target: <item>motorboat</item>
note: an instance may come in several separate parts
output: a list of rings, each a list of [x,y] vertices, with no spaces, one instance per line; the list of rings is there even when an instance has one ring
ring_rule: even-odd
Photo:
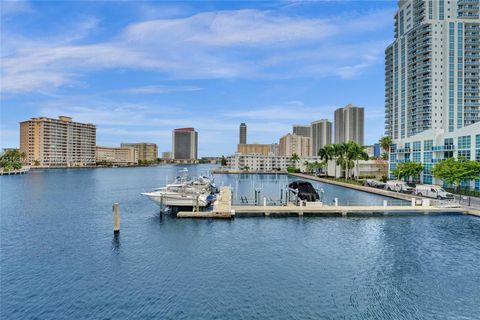
[[[195,207],[204,208],[210,206],[214,200],[213,195],[205,193],[185,193],[173,191],[163,190],[158,190],[151,192],[141,194],[148,197],[152,201],[162,207],[170,207],[174,208],[189,207]]]
[[[142,195],[147,196],[152,201],[162,207],[180,208],[185,207],[195,207],[204,208],[210,206],[215,200],[215,195],[218,191],[214,185],[212,180],[207,177],[202,176],[194,180],[189,180],[188,175],[188,169],[184,168],[176,178],[174,182],[163,187],[158,188],[151,192],[142,193]]]
[[[288,185],[290,191],[294,193],[294,194],[298,196],[298,199],[309,202],[315,202],[320,200],[320,196],[319,195],[311,183],[306,181],[298,180],[293,182]]]

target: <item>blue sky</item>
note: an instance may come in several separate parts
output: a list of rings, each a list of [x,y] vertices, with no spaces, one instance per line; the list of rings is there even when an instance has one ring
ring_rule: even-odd
[[[333,110],[349,103],[365,107],[366,144],[377,142],[384,130],[384,50],[393,38],[393,17],[397,1],[284,1],[266,2],[256,1],[186,2],[108,1],[102,2],[80,1],[25,2],[21,1],[2,2],[1,31],[1,126],[0,147],[16,147],[19,143],[18,122],[32,117],[70,115],[77,121],[97,124],[97,145],[115,146],[122,142],[148,141],[157,143],[160,151],[169,151],[171,147],[171,129],[178,127],[195,127],[199,133],[199,156],[230,154],[234,152],[238,141],[238,126],[242,121],[248,124],[248,142],[277,143],[280,136],[291,131],[292,124],[306,124],[321,118],[333,119]]]

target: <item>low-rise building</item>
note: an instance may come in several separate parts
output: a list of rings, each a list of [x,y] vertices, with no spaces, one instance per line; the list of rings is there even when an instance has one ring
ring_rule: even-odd
[[[138,163],[138,150],[133,147],[112,147],[96,146],[96,160],[97,164],[102,164],[125,165],[133,165]]]
[[[387,175],[388,171],[388,160],[359,160],[355,162],[353,168],[349,169],[349,175],[354,178],[375,178],[379,179]],[[329,160],[326,170],[327,175],[329,176],[338,178],[345,177],[346,170],[339,165],[335,165],[335,160]]]
[[[162,152],[162,159],[167,160],[173,159],[172,158],[172,152]]]
[[[294,166],[294,165],[302,171],[306,171],[306,162],[319,162],[322,160],[318,157],[302,157],[295,163],[292,161],[290,156],[282,156],[266,155],[257,153],[243,154],[237,153],[227,158],[227,165],[225,169],[233,171],[268,172],[286,172],[288,167]]]
[[[390,178],[394,178],[392,172],[399,163],[408,162],[418,162],[423,164],[424,169],[420,179],[421,183],[428,184],[432,184],[447,185],[442,181],[432,176],[431,171],[434,165],[444,159],[451,158],[480,161],[480,122],[462,128],[458,128],[453,132],[446,132],[440,129],[429,129],[408,138],[395,140],[390,149],[389,166]],[[470,187],[471,189],[480,190],[480,178],[474,180],[462,183],[462,187]]]
[[[255,143],[251,144],[238,144],[237,147],[237,153],[242,154],[262,154],[264,155],[275,154],[277,147],[278,149],[278,144],[262,144]]]
[[[155,161],[158,157],[158,148],[157,144],[153,143],[142,142],[140,143],[121,143],[121,148],[128,147],[132,147],[136,149],[138,153],[138,160],[141,161]]]

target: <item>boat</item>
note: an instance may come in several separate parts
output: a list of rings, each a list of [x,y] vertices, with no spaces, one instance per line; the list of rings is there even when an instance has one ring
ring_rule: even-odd
[[[320,200],[319,194],[317,192],[311,183],[306,181],[298,180],[293,182],[288,185],[290,191],[297,195],[298,199],[309,202],[316,202]]]
[[[174,182],[163,187],[157,188],[150,192],[142,193],[142,195],[147,196],[152,201],[162,207],[178,208],[193,207],[205,208],[211,205],[215,199],[215,195],[218,191],[214,185],[212,180],[207,177],[202,176],[194,180],[189,180],[188,175],[188,169],[184,168],[176,178]]]
[[[197,207],[203,208],[207,207],[212,203],[213,199],[210,193],[206,194],[183,193],[177,191],[160,190],[141,194],[148,197],[152,201],[162,207],[180,208],[185,207]]]

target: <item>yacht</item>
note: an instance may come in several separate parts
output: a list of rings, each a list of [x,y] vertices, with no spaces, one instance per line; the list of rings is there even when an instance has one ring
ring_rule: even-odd
[[[217,190],[213,183],[213,181],[207,177],[202,176],[194,180],[188,180],[188,171],[186,168],[180,171],[181,175],[177,176],[174,183],[168,184],[164,187],[158,188],[151,192],[142,193],[142,195],[147,196],[152,201],[162,207],[180,208],[185,207],[195,207],[204,208],[210,206],[215,199],[215,194]]]

